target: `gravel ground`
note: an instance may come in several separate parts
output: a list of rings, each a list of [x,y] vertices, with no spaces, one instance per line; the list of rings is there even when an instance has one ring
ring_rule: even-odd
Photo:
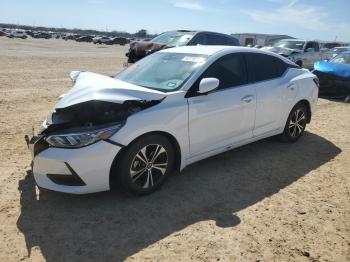
[[[236,149],[189,166],[181,173],[171,177],[161,190],[150,196],[138,198],[123,194],[107,192],[81,196],[68,195],[36,189],[30,170],[30,155],[23,140],[24,134],[32,133],[32,127],[38,128],[42,121],[52,109],[58,96],[68,90],[71,85],[68,75],[71,70],[85,70],[111,75],[121,70],[127,47],[96,45],[63,40],[11,39],[0,37],[0,44],[0,210],[0,261],[192,261],[350,261],[350,116],[350,104],[319,99],[318,109],[304,136],[297,144],[285,144],[271,138]]]

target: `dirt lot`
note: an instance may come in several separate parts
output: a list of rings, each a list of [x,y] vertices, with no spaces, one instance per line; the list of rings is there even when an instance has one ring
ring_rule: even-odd
[[[68,90],[71,85],[68,75],[71,70],[82,69],[110,75],[120,70],[125,59],[126,47],[112,46],[96,46],[92,44],[58,40],[15,40],[2,37],[0,41],[0,195],[0,261],[122,261],[249,261],[350,261],[350,104],[320,100],[318,110],[301,141],[294,144],[283,144],[274,139],[264,140],[220,155],[190,166],[179,175],[172,176],[160,191],[150,196],[138,198],[119,193],[113,194],[109,192],[82,196],[76,196],[36,190],[33,179],[29,171],[30,157],[23,139],[24,134],[32,132],[32,126],[37,128],[53,107],[58,96]]]

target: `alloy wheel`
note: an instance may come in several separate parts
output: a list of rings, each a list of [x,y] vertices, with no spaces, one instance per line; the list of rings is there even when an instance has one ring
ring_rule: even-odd
[[[288,127],[289,133],[291,137],[296,138],[301,135],[301,134],[304,130],[306,125],[306,117],[304,111],[300,109],[295,110],[295,111],[290,119]]]
[[[130,175],[133,183],[140,187],[145,189],[150,188],[157,184],[160,179],[165,173],[167,169],[168,165],[168,156],[167,152],[164,147],[158,144],[151,144],[142,148],[135,156],[131,163],[130,170]]]

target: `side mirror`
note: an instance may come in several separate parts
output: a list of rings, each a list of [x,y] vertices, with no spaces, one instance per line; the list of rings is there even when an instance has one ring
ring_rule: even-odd
[[[218,87],[220,83],[219,79],[215,78],[204,78],[200,81],[199,86],[199,93],[201,94],[205,94],[216,89]]]
[[[70,77],[73,83],[75,83],[76,80],[81,72],[82,71],[73,71],[70,73]]]
[[[313,48],[308,48],[307,47],[306,52],[314,52],[316,50]]]

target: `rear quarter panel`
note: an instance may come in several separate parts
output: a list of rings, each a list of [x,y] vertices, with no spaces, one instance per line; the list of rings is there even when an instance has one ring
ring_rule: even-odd
[[[318,97],[318,88],[313,80],[317,77],[309,71],[305,69],[301,69],[302,71],[300,75],[296,76],[293,80],[298,86],[298,91],[295,100],[295,104],[302,100],[306,100],[309,102],[310,106],[311,113],[313,114],[316,108],[317,101]]]

